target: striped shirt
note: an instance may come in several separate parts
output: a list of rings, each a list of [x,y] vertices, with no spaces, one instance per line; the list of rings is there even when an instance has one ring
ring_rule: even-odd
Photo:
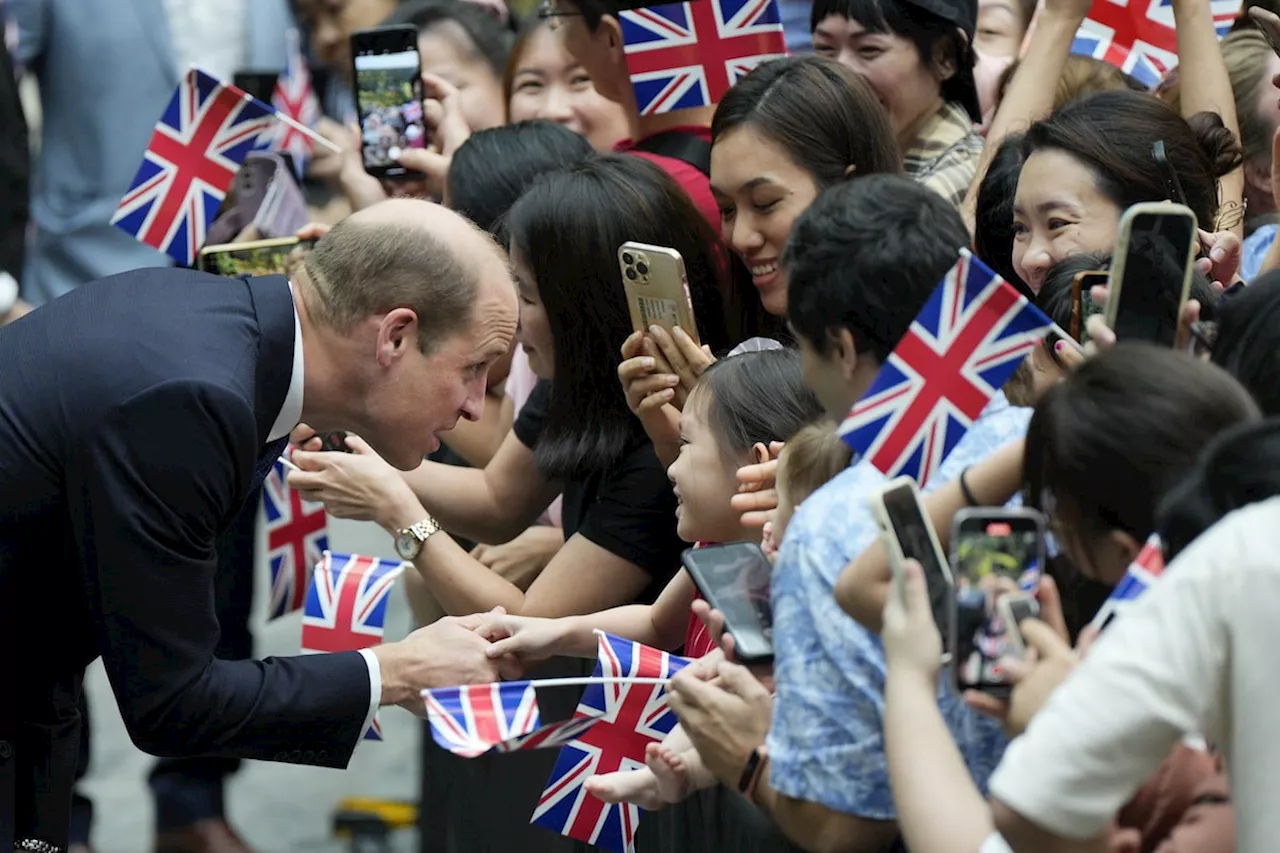
[[[924,126],[904,158],[904,168],[907,175],[938,193],[959,209],[975,176],[984,143],[965,109],[957,103],[946,103]]]

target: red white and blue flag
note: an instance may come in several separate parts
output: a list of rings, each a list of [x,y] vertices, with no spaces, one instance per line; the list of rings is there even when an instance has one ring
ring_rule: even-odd
[[[628,69],[641,116],[716,105],[735,82],[764,61],[787,54],[777,0],[692,0],[688,1],[619,11]]]
[[[588,793],[583,783],[594,775],[644,767],[646,745],[664,739],[678,721],[667,705],[665,684],[601,683],[587,687],[574,718],[599,717],[595,724],[562,749],[551,777],[535,809],[531,823],[617,853],[632,853],[639,812],[634,804],[608,804]],[[595,678],[670,678],[690,661],[635,642],[601,633]]]
[[[328,547],[326,514],[323,503],[303,500],[298,492],[287,485],[287,471],[284,463],[277,461],[264,480],[262,497],[267,561],[270,577],[269,619],[275,619],[302,608],[314,570]],[[293,452],[290,444],[283,455],[287,460]]]
[[[1094,0],[1090,12],[1075,36],[1072,52],[1103,60],[1119,68],[1150,88],[1154,88],[1169,70],[1178,64],[1176,33],[1171,0]],[[1211,9],[1219,37],[1227,34],[1238,15],[1242,0],[1204,0]]]
[[[474,757],[490,753],[503,753],[561,746],[579,736],[602,718],[601,711],[542,726],[534,683],[527,681],[510,682],[423,690],[423,695],[432,736],[437,744],[455,754],[464,757]]]
[[[314,128],[321,115],[320,105],[313,86],[309,67],[301,50],[298,32],[291,28],[286,34],[288,55],[287,66],[278,78],[272,96],[272,106],[281,114],[308,128]],[[278,122],[271,140],[271,149],[291,155],[299,179],[305,172],[307,163],[314,151],[314,141],[298,130],[284,122]]]
[[[934,474],[993,397],[1051,326],[1050,319],[966,249],[961,251],[959,260],[938,286],[873,381],[839,428],[840,436],[857,453],[889,477],[909,475],[922,487]]]
[[[383,638],[388,595],[403,569],[403,563],[356,555],[335,554],[325,550],[315,571],[306,598],[303,618],[301,643],[302,651],[327,653],[358,650],[379,645]],[[370,740],[383,740],[377,714],[363,737]]]
[[[156,126],[136,176],[110,221],[143,243],[170,255],[180,266],[192,265],[239,166],[274,120],[272,108],[239,89],[194,68],[183,78]]]
[[[1111,618],[1129,607],[1143,595],[1162,577],[1165,567],[1163,544],[1158,534],[1153,534],[1147,541],[1127,570],[1126,573],[1099,610],[1091,624],[1096,627],[1101,628],[1109,622]]]

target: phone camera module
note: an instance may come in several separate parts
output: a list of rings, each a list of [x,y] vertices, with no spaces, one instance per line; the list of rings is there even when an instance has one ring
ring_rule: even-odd
[[[634,264],[634,258],[632,254],[628,252],[624,252],[622,256],[623,261],[626,265],[630,266]]]
[[[632,281],[636,281],[638,277],[635,267],[629,266],[625,269],[625,274],[628,279]]]
[[[642,261],[635,266],[640,275],[644,277],[647,277],[649,273],[649,269],[647,264]]]

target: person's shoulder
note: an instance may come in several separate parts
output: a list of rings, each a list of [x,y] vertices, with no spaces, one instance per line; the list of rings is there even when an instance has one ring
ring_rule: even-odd
[[[1247,583],[1249,577],[1261,573],[1280,576],[1280,566],[1274,558],[1280,547],[1280,495],[1245,506],[1228,514],[1198,537],[1177,556],[1166,571],[1168,578],[1183,578],[1191,582],[1207,579],[1211,583],[1221,582],[1223,572],[1231,571]]]

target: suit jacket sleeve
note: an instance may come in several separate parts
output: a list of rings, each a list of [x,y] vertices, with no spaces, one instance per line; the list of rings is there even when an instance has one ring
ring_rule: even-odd
[[[147,391],[119,406],[90,431],[67,475],[70,513],[84,562],[88,595],[105,667],[131,737],[140,748],[157,755],[222,755],[339,767],[345,766],[362,732],[372,695],[367,664],[357,652],[249,661],[219,661],[213,656],[219,633],[214,606],[215,542],[219,531],[236,513],[258,450],[253,412],[239,396],[223,388],[170,382]]]

